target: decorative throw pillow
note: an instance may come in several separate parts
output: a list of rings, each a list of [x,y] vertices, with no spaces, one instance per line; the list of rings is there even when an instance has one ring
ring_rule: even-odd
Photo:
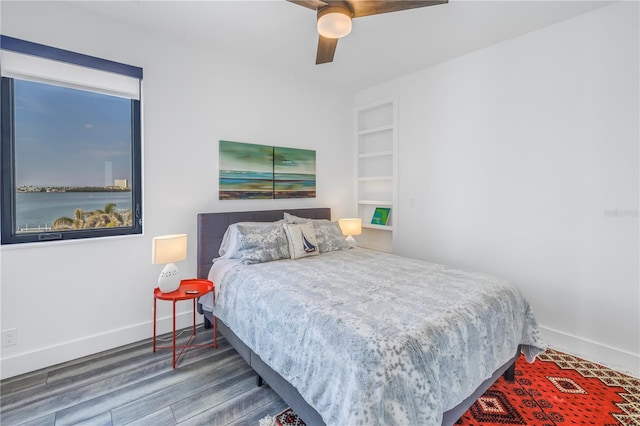
[[[303,224],[288,224],[286,223],[283,225],[286,233],[289,244],[289,252],[292,259],[299,259],[304,257],[316,255],[320,254],[318,244],[315,233],[314,227],[312,222],[308,222]]]
[[[223,238],[218,253],[221,258],[237,258],[238,242],[237,225],[254,225],[257,227],[263,226],[269,228],[274,224],[284,223],[284,219],[273,222],[239,222],[229,225],[223,236]]]
[[[311,219],[298,217],[285,212],[284,217],[285,222],[295,224],[306,223],[311,221],[313,224],[320,251],[322,253],[339,250],[348,249],[349,245],[339,226],[338,222],[335,222],[324,219]]]
[[[337,222],[329,221],[318,221],[314,223],[314,227],[320,248],[320,253],[347,249],[350,247]]]
[[[304,218],[293,215],[286,212],[284,212],[283,217],[284,222],[286,223],[297,224],[311,222],[318,220],[327,220],[325,219],[316,219]]]
[[[288,246],[288,241],[282,224],[278,223],[269,223],[268,225],[260,224],[238,224],[236,227],[238,249],[236,258],[242,259],[246,264],[267,262],[277,260],[290,258]]]

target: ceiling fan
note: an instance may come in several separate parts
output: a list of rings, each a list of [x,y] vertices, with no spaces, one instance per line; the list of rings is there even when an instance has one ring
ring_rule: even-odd
[[[449,0],[348,0],[344,1],[334,0],[286,0],[299,5],[317,11],[317,26],[319,37],[316,59],[316,64],[328,63],[333,61],[338,39],[345,36],[351,32],[352,24],[351,19],[355,18],[435,5],[447,3]]]

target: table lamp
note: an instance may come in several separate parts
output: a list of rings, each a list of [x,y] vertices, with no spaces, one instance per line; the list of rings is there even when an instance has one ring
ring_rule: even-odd
[[[360,235],[362,232],[362,226],[360,218],[347,218],[343,219],[339,219],[339,225],[342,231],[343,235],[347,235],[346,240],[351,247],[357,246],[357,242],[353,237],[353,235]]]
[[[180,271],[173,262],[177,262],[185,259],[187,254],[187,234],[172,234],[153,238],[152,247],[152,264],[166,264],[159,277],[158,282],[158,288],[164,293],[173,292],[179,288],[181,280],[181,275]]]

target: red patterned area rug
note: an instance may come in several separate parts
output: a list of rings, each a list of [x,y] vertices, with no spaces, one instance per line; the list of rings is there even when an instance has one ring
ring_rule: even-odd
[[[522,356],[517,360],[515,382],[510,383],[501,378],[474,404],[456,424],[465,425],[549,425],[640,425],[640,380],[574,356],[549,349],[532,364],[527,363]]]
[[[552,426],[557,425],[592,425],[601,426],[624,425],[640,425],[640,379],[635,378],[568,354],[549,349],[532,364],[527,363],[522,356],[517,360],[515,381],[510,383],[501,378],[475,403],[456,424],[466,426],[522,425]],[[289,408],[273,418],[263,419],[259,426],[305,426],[304,422]]]

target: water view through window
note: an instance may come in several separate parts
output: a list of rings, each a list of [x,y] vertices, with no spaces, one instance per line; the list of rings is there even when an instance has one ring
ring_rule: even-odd
[[[15,233],[23,233],[121,227],[132,227],[132,103],[130,99],[70,88],[14,79],[14,107]]]

